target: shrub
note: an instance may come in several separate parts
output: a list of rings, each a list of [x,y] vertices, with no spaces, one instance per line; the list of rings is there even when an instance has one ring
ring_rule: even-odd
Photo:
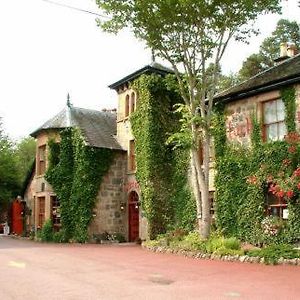
[[[126,241],[126,240],[123,234],[119,233],[117,233],[109,234],[108,232],[104,232],[104,233],[97,234],[93,234],[92,239],[95,240],[96,243],[101,243],[101,241],[116,241],[121,243]]]
[[[266,264],[276,264],[280,258],[287,259],[300,258],[300,253],[298,250],[294,249],[292,245],[283,244],[281,245],[276,245],[274,244],[261,249],[262,250],[250,250],[247,254],[250,256],[255,256],[264,258]]]
[[[62,229],[59,231],[54,233],[53,236],[53,241],[56,243],[63,243],[68,242],[68,239],[66,238],[66,234],[64,230]]]
[[[118,241],[120,243],[124,243],[126,240],[124,235],[120,233],[113,233],[111,236],[111,240],[116,241]]]
[[[213,253],[215,254],[223,256],[226,255],[233,255],[231,256],[240,255],[238,256],[244,255],[244,251],[241,249],[231,249],[227,248],[224,246],[223,246],[219,248]]]
[[[213,236],[207,241],[206,246],[206,250],[208,253],[212,253],[222,255],[234,255],[243,253],[240,246],[240,241],[234,237],[228,238],[221,237],[217,236]]]
[[[53,241],[53,233],[54,235],[53,229],[52,222],[49,218],[48,220],[46,220],[40,232],[39,233],[38,237],[40,238],[42,242],[49,242]]]
[[[193,251],[198,250],[202,252],[205,252],[205,241],[201,239],[198,232],[192,232],[187,235],[183,237],[182,238],[181,240],[177,240],[170,242],[170,246],[174,248],[181,248],[181,249]]]
[[[232,238],[228,238],[224,239],[223,244],[224,242],[224,247],[227,249],[235,250],[239,250],[240,248],[240,241],[234,237],[230,237]]]

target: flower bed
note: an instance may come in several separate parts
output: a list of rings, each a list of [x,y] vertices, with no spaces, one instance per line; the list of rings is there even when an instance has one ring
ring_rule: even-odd
[[[180,249],[173,249],[166,246],[155,246],[147,245],[147,241],[142,244],[142,247],[153,252],[162,253],[174,254],[182,256],[187,257],[198,259],[206,259],[237,262],[247,263],[251,263],[270,264],[266,261],[264,257],[244,255],[223,255],[204,253],[197,251],[191,251]],[[279,258],[276,262],[271,264],[285,265],[291,265],[300,266],[300,258],[287,259],[283,258]]]

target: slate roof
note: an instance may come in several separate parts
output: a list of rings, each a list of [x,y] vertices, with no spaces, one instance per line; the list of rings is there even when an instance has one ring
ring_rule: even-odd
[[[68,106],[60,112],[55,116],[46,122],[40,127],[31,134],[31,136],[36,137],[42,131],[53,129],[63,129],[69,127],[76,127],[80,129],[87,145],[90,146],[100,148],[106,148],[118,150],[123,150],[121,146],[118,142],[115,137],[117,132],[116,113],[108,111],[105,112]]]
[[[147,65],[140,69],[130,74],[114,83],[108,86],[112,89],[116,89],[118,88],[122,85],[132,81],[140,76],[140,75],[145,74],[149,74],[153,73],[165,76],[165,75],[174,73],[175,72],[171,69],[166,67],[156,62],[152,62],[151,64]]]
[[[300,82],[300,54],[288,59],[269,69],[256,75],[248,80],[243,82],[220,93],[215,96],[215,101],[228,102],[242,98],[248,96],[254,95],[259,93],[276,89],[293,83]]]

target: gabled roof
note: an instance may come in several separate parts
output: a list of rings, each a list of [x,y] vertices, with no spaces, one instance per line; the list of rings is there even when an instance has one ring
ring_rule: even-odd
[[[82,133],[84,139],[87,145],[90,146],[100,148],[106,148],[118,150],[123,150],[121,146],[117,141],[115,137],[117,128],[116,125],[116,113],[108,111],[99,111],[74,107],[72,106],[68,106],[60,112],[55,116],[46,122],[44,124],[31,134],[31,136],[36,137],[42,131],[59,129],[63,129],[69,127],[76,127],[80,129]]]
[[[272,90],[298,82],[300,82],[300,54],[288,59],[269,69],[256,75],[248,80],[245,81],[218,94],[215,97],[215,101],[228,102],[263,92]]]
[[[149,74],[153,73],[161,75],[165,75],[174,73],[174,71],[156,62],[153,62],[149,65],[147,65],[140,69],[130,74],[116,82],[108,86],[112,89],[116,89],[118,88],[122,85],[128,83],[132,81],[143,74]]]

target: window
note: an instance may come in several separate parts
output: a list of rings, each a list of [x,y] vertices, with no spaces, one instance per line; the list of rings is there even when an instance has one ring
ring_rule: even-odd
[[[268,193],[266,196],[266,205],[265,210],[266,208],[266,214],[269,216],[276,216],[280,218],[284,218],[284,212],[287,208],[287,204],[283,197],[282,198],[278,197],[270,192],[268,192]]]
[[[45,145],[38,147],[38,151],[37,168],[37,174],[39,175],[43,175],[45,173],[46,169],[46,145]]]
[[[285,110],[283,101],[281,99],[278,99],[270,101],[264,103],[263,108],[263,113],[264,135],[264,139],[267,141],[272,141],[283,140],[283,139],[287,132],[285,122],[284,123],[285,117]]]
[[[41,229],[45,221],[45,197],[39,197],[38,200],[38,225]]]
[[[131,97],[130,108],[130,112],[133,113],[135,111],[136,101],[135,93],[133,92],[132,91]]]
[[[52,220],[53,226],[55,231],[58,231],[60,228],[61,223],[60,222],[60,202],[57,196],[51,196],[52,212]]]
[[[130,140],[129,143],[129,163],[128,167],[129,171],[134,171],[136,170],[136,166],[135,151],[135,142],[134,140]]]
[[[130,99],[129,95],[126,95],[125,102],[125,118],[129,116],[129,99],[130,101],[129,97]]]

